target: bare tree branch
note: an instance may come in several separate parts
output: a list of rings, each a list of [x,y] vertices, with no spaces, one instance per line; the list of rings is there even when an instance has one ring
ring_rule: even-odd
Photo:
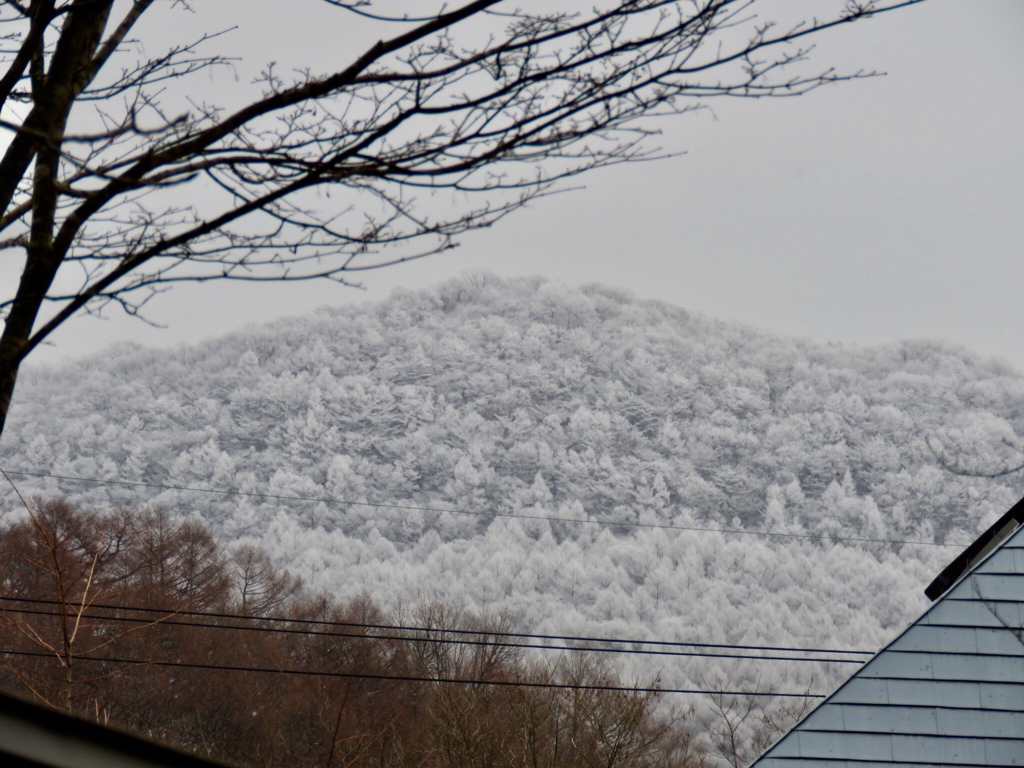
[[[1024,471],[1024,463],[1009,466],[1002,469],[982,471],[965,468],[965,461],[959,453],[951,458],[940,443],[931,436],[928,436],[925,441],[928,448],[939,465],[947,471],[953,474],[965,477],[971,477],[987,479],[994,479]],[[1003,439],[1002,444],[1018,453],[1024,453],[1022,449]],[[932,443],[939,443],[937,447]]]
[[[807,71],[808,39],[836,27],[922,1],[906,0],[837,3],[832,16],[784,27],[756,18],[757,0],[606,0],[592,7],[570,0],[562,8],[528,11],[506,0],[422,4],[414,17],[380,11],[374,0],[323,0],[323,4],[374,28],[376,42],[332,72],[282,75],[268,63],[255,84],[261,91],[239,105],[204,101],[198,75],[233,63],[210,49],[230,30],[213,29],[161,49],[160,41],[129,38],[151,28],[140,23],[149,14],[192,11],[186,3],[158,4],[148,0],[35,0],[0,4],[12,50],[1,53],[0,102],[22,104],[0,123],[11,137],[0,163],[0,249],[25,260],[19,283],[0,295],[0,432],[23,359],[55,330],[79,313],[98,313],[112,305],[140,318],[147,300],[174,284],[222,279],[253,281],[329,279],[348,285],[352,276],[455,248],[462,233],[487,226],[593,169],[665,156],[652,142],[654,118],[687,113],[718,97],[761,98],[801,95],[826,84],[872,76],[874,72]]]

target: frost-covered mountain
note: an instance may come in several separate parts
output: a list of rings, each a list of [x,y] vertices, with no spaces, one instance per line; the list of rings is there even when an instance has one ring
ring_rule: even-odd
[[[924,607],[923,587],[959,549],[937,545],[969,542],[1024,493],[1024,478],[970,479],[943,470],[934,453],[967,469],[998,469],[1013,461],[1024,430],[1024,377],[1009,367],[946,344],[912,343],[872,348],[823,345],[753,331],[602,287],[567,289],[536,279],[469,277],[425,291],[400,292],[378,305],[325,310],[171,352],[128,347],[59,368],[32,368],[22,378],[0,456],[9,470],[144,484],[118,485],[16,475],[25,491],[65,494],[89,504],[159,505],[203,517],[224,539],[255,539],[309,583],[348,597],[364,591],[387,603],[437,597],[473,608],[509,611],[532,631],[703,642],[876,649]],[[704,659],[623,660],[626,674],[661,674],[662,684],[829,688],[850,666]]]

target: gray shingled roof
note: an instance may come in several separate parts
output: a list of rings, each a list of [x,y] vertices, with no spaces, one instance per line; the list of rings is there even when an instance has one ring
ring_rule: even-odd
[[[873,768],[877,766],[1024,766],[1024,527],[1019,527],[998,547],[963,576],[916,621],[752,764],[751,768],[794,768],[798,766],[840,768]]]

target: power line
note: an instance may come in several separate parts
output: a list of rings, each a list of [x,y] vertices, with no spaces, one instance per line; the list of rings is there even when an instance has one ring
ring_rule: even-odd
[[[831,653],[849,655],[874,656],[876,652],[843,649],[709,643],[586,636],[556,635],[401,625],[336,621],[321,619],[298,619],[279,616],[262,616],[251,614],[224,613],[93,603],[90,608],[109,610],[125,610],[143,613],[162,614],[166,616],[184,616],[317,626],[393,631],[495,637],[534,640],[619,644],[624,645],[650,645],[662,647],[673,647],[780,652]],[[60,605],[60,601],[55,600],[11,597],[0,597],[0,601],[50,605]],[[426,638],[412,638],[417,641]],[[572,650],[562,648],[555,650]]]
[[[597,647],[593,646],[555,646],[494,640],[471,640],[440,637],[412,637],[396,635],[372,635],[353,633],[239,625],[215,624],[174,620],[169,618],[157,619],[133,617],[98,615],[93,613],[76,611],[75,616],[81,618],[157,626],[174,626],[294,635],[313,637],[344,638],[378,641],[393,641],[409,643],[423,643],[501,648],[515,648],[551,651],[606,653],[676,657],[721,658],[766,661],[788,661],[822,663],[842,663],[863,664],[865,660],[790,656],[755,655],[748,653],[734,653],[702,651],[676,651],[649,649]],[[56,612],[29,609],[9,608],[1,611],[26,615],[58,617],[62,614]]]
[[[104,479],[7,469],[8,474],[26,477],[44,478],[105,485],[115,485],[211,494],[278,501],[308,502],[385,509],[428,512],[440,514],[444,513],[493,518],[507,518],[576,524],[583,524],[644,529],[656,529],[736,535],[746,535],[822,541],[895,544],[928,546],[948,548],[962,548],[969,545],[965,544],[815,534],[698,527],[616,520],[596,520],[520,514],[508,512],[486,512],[443,507],[433,507],[417,505],[359,501],[327,496],[313,497],[194,487],[112,479]]]
[[[227,671],[371,680],[493,686],[566,690],[578,690],[664,694],[726,695],[789,698],[822,699],[824,695],[792,692],[711,691],[699,689],[677,689],[649,688],[602,685],[579,685],[560,683],[522,682],[499,680],[468,679],[360,673],[349,673],[294,669],[205,664],[152,660],[128,659],[112,657],[75,656],[76,660],[94,662],[184,668],[217,671]],[[6,650],[0,650],[0,654],[53,659],[55,654],[46,653]]]

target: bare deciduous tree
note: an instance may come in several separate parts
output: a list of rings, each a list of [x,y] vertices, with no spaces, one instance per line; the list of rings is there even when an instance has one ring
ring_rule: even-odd
[[[598,768],[707,768],[697,749],[692,710],[672,711],[651,690],[621,686],[605,657],[551,649],[534,656],[511,641],[517,629],[505,615],[488,618],[434,602],[397,614],[386,614],[368,596],[346,603],[296,590],[295,578],[274,569],[256,546],[224,553],[203,528],[152,510],[92,512],[57,499],[25,504],[26,516],[0,522],[0,685],[27,692],[44,701],[204,753],[250,765],[452,768],[475,766]],[[278,586],[244,595],[234,568],[257,563],[251,583]],[[236,614],[244,606],[253,611],[270,595],[275,612],[271,621]]]
[[[133,634],[156,626],[173,612],[119,628],[109,615],[97,618],[95,608],[105,600],[118,598],[125,584],[125,573],[119,566],[135,543],[130,516],[122,514],[104,516],[77,509],[61,499],[44,500],[36,500],[34,504],[23,500],[27,518],[0,531],[0,579],[4,586],[4,601],[0,608],[0,627],[11,631],[1,635],[8,641],[0,668],[6,669],[37,697],[53,706],[84,711],[100,719],[109,716],[101,682],[118,673],[118,669],[89,663],[83,671],[80,660],[91,659],[114,646],[121,646]],[[12,655],[11,638],[20,642],[20,656]]]
[[[748,765],[813,709],[817,701],[809,695],[814,681],[809,682],[801,698],[772,700],[770,686],[763,689],[759,677],[751,693],[737,695],[725,692],[721,684],[702,680],[702,686],[709,692],[710,716],[706,732],[710,740],[708,756],[717,761],[722,761],[734,768]]]
[[[279,609],[287,600],[295,596],[301,587],[302,581],[286,571],[282,573],[273,563],[265,551],[251,543],[243,543],[235,548],[229,557],[233,568],[234,586],[238,595],[239,607],[242,614],[268,615]]]
[[[830,15],[784,28],[757,17],[758,0],[605,0],[599,3],[514,3],[504,0],[415,3],[416,18],[392,14],[396,4],[375,0],[323,0],[343,24],[372,22],[376,42],[335,70],[282,76],[269,64],[263,71],[260,95],[238,107],[204,101],[196,75],[230,63],[216,52],[221,29],[167,45],[176,14],[205,12],[202,3],[131,0],[1,0],[0,101],[10,139],[0,163],[0,247],[25,259],[19,283],[0,295],[0,431],[9,407],[20,364],[53,331],[77,313],[98,313],[111,304],[137,316],[151,295],[177,283],[223,279],[261,281],[330,279],[345,283],[351,275],[449,249],[465,231],[488,226],[569,178],[594,168],[654,158],[650,118],[691,111],[710,98],[788,96],[871,73],[806,72],[807,40],[825,30],[922,0],[843,0]],[[162,24],[139,23],[164,13]],[[423,201],[442,190],[449,198]]]

